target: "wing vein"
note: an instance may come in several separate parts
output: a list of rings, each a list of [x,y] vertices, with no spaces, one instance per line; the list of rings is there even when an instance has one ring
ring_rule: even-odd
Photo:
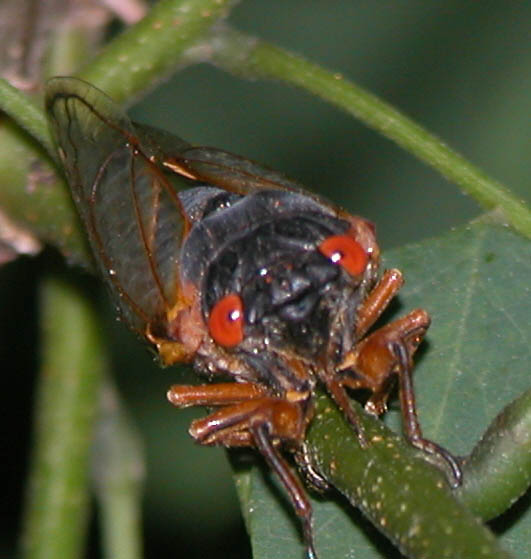
[[[142,218],[135,186],[136,184],[137,176],[135,172],[134,160],[134,152],[131,157],[130,172],[130,191],[137,224],[140,234],[141,242],[144,248],[148,260],[150,271],[158,291],[163,302],[168,308],[169,304],[163,288],[157,265],[154,260],[152,250],[149,244],[144,224]],[[155,223],[157,219],[154,217]]]
[[[99,168],[91,188],[91,192],[89,200],[87,200],[88,214],[87,226],[98,248],[99,255],[110,279],[120,296],[127,300],[130,307],[144,322],[148,322],[149,318],[141,307],[137,304],[123,287],[116,276],[112,273],[114,265],[107,255],[105,250],[103,241],[98,231],[96,224],[96,219],[93,209],[95,205],[97,193],[101,180],[108,163],[115,155],[113,151],[105,160]]]

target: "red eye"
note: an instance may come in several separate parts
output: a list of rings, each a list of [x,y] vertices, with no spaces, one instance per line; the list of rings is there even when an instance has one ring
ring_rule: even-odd
[[[320,252],[325,256],[329,258],[332,262],[340,264],[346,271],[352,275],[361,275],[367,266],[368,259],[368,255],[359,243],[351,237],[346,235],[337,235],[329,237],[322,242],[319,247]]]
[[[208,324],[210,334],[217,344],[227,347],[237,346],[243,339],[243,307],[241,298],[236,294],[229,294],[218,301],[213,307],[210,313]]]

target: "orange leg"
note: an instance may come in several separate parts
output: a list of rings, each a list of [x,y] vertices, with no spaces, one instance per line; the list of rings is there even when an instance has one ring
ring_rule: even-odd
[[[405,434],[412,445],[429,454],[437,456],[446,462],[451,469],[454,485],[461,484],[462,474],[458,462],[450,453],[435,443],[423,437],[417,415],[412,378],[413,355],[421,342],[430,324],[430,317],[423,309],[417,309],[405,316],[375,331],[361,340],[345,358],[339,368],[344,374],[340,381],[343,386],[353,389],[369,389],[372,393],[365,406],[366,410],[376,415],[383,413],[386,409],[387,400],[396,378],[398,378],[399,392]],[[403,283],[401,274],[395,270],[387,271],[375,288],[369,295],[361,308],[357,325],[357,335],[362,336],[373,325]]]
[[[199,443],[205,445],[221,444],[228,447],[239,446],[256,446],[283,484],[301,522],[309,559],[316,559],[312,533],[312,507],[301,483],[277,448],[280,442],[297,447],[302,439],[311,413],[303,408],[304,402],[291,402],[282,398],[267,396],[264,389],[251,383],[228,383],[198,386],[173,386],[168,393],[169,400],[180,408],[192,405],[224,406],[205,417],[194,421],[190,427],[190,435]]]
[[[228,433],[248,431],[254,422],[270,423],[272,437],[286,443],[297,444],[303,437],[307,421],[299,405],[292,403],[280,398],[270,397],[263,397],[258,399],[246,401],[233,405],[224,407],[203,418],[193,421],[190,428],[190,435],[201,444],[225,444],[225,437]]]
[[[377,320],[403,284],[403,280],[401,272],[395,268],[385,272],[376,286],[369,294],[358,310],[356,329],[356,339],[361,339],[367,331]],[[346,376],[342,377],[337,375],[336,370],[321,372],[321,379],[328,391],[357,433],[360,445],[365,449],[368,445],[356,413],[350,404],[349,399],[344,386],[355,389],[362,388],[372,388],[358,378],[352,379]],[[345,357],[345,359],[338,369],[343,370],[352,367],[352,352]]]
[[[356,327],[356,338],[360,340],[376,321],[387,307],[404,283],[402,274],[397,268],[385,271],[379,282],[369,294],[359,309],[358,312]]]
[[[330,371],[326,370],[321,373],[321,380],[325,385],[328,392],[332,397],[337,405],[356,432],[360,446],[363,448],[367,448],[368,444],[365,437],[363,429],[360,423],[358,415],[351,405],[349,399],[348,395],[345,390],[345,386],[344,379],[337,375],[335,371]]]
[[[168,400],[177,407],[182,408],[201,405],[206,406],[217,406],[234,404],[245,401],[256,399],[265,395],[266,391],[262,386],[252,383],[241,383],[231,382],[206,385],[175,385],[171,386],[167,394]]]
[[[355,376],[350,376],[347,372],[342,380],[343,384],[352,389],[369,389],[373,394],[366,403],[366,410],[378,416],[386,411],[386,403],[390,392],[393,387],[394,375],[397,371],[397,357],[392,349],[393,344],[402,344],[406,346],[410,368],[412,364],[412,357],[430,324],[430,319],[427,313],[421,309],[417,309],[405,316],[382,327],[360,341],[346,357],[340,367],[341,370],[352,370]]]

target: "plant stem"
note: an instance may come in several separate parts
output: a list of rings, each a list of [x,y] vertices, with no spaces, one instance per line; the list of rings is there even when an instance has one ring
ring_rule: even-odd
[[[531,388],[510,404],[496,417],[466,460],[463,470],[464,476],[463,486],[456,492],[466,505],[484,520],[489,520],[506,511],[511,504],[527,490],[531,484]]]
[[[51,157],[55,160],[55,150],[52,144],[46,119],[41,109],[33,102],[31,98],[12,86],[4,79],[0,77],[0,110],[7,114],[23,128],[38,142],[43,146]]]
[[[531,212],[524,201],[518,199],[500,183],[490,178],[482,171],[470,163],[443,142],[381,99],[346,79],[340,74],[331,72],[295,54],[227,27],[221,27],[210,40],[211,50],[211,62],[239,76],[253,79],[266,78],[284,81],[312,93],[344,110],[413,154],[459,186],[463,192],[471,196],[487,211],[498,207],[503,213],[505,220],[521,233],[531,238]]]
[[[161,80],[176,68],[177,64],[182,61],[183,53],[197,41],[219,19],[226,16],[234,0],[162,0],[154,5],[146,16],[139,22],[128,29],[106,46],[105,50],[77,75],[100,88],[118,102],[131,102],[140,91],[153,87],[155,80]]]
[[[39,382],[36,413],[34,421],[35,443],[30,472],[22,542],[24,559],[74,559],[82,556],[87,523],[88,489],[88,464],[98,400],[97,396],[105,362],[97,318],[93,308],[80,289],[63,280],[52,278],[46,280],[42,288],[43,356]]]
[[[109,559],[138,559],[142,558],[141,517],[142,484],[144,476],[144,462],[141,442],[137,433],[126,414],[115,388],[110,379],[106,377],[101,394],[101,410],[94,448],[92,476],[100,510],[99,516],[103,540],[103,556]]]
[[[309,428],[306,440],[307,456],[314,469],[346,496],[353,506],[360,508],[373,524],[393,542],[405,556],[415,559],[425,557],[445,557],[475,559],[506,559],[510,557],[499,545],[490,531],[482,525],[472,513],[455,498],[440,470],[429,465],[423,457],[402,439],[393,433],[379,420],[366,414],[357,402],[353,403],[370,446],[368,450],[352,451],[360,446],[356,435],[330,397],[321,394],[316,400],[316,416]]]

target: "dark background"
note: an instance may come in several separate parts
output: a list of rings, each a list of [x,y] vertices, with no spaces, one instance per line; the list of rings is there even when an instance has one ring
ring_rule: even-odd
[[[531,200],[529,183],[531,136],[528,123],[531,89],[531,52],[529,34],[531,4],[521,2],[384,2],[286,0],[279,2],[256,0],[241,3],[229,19],[239,28],[300,53],[330,69],[338,71],[399,108],[523,198]],[[255,159],[280,170],[376,223],[383,250],[439,234],[480,214],[480,209],[454,186],[398,148],[343,113],[294,88],[272,82],[246,82],[208,66],[197,66],[179,73],[139,103],[131,112],[135,119],[168,129],[197,144],[213,145]],[[184,555],[188,557],[244,557],[249,553],[224,451],[194,447],[185,429],[192,413],[174,411],[164,398],[168,385],[182,380],[185,373],[175,368],[162,370],[155,367],[149,354],[125,328],[114,321],[109,305],[103,304],[106,331],[112,350],[117,380],[144,441],[148,474],[145,489],[146,557]],[[27,470],[34,378],[38,363],[37,300],[39,279],[51,260],[49,253],[33,260],[23,259],[0,269],[0,360],[4,373],[3,409],[4,487],[0,505],[5,518],[0,533],[0,557],[14,557],[24,479]]]

